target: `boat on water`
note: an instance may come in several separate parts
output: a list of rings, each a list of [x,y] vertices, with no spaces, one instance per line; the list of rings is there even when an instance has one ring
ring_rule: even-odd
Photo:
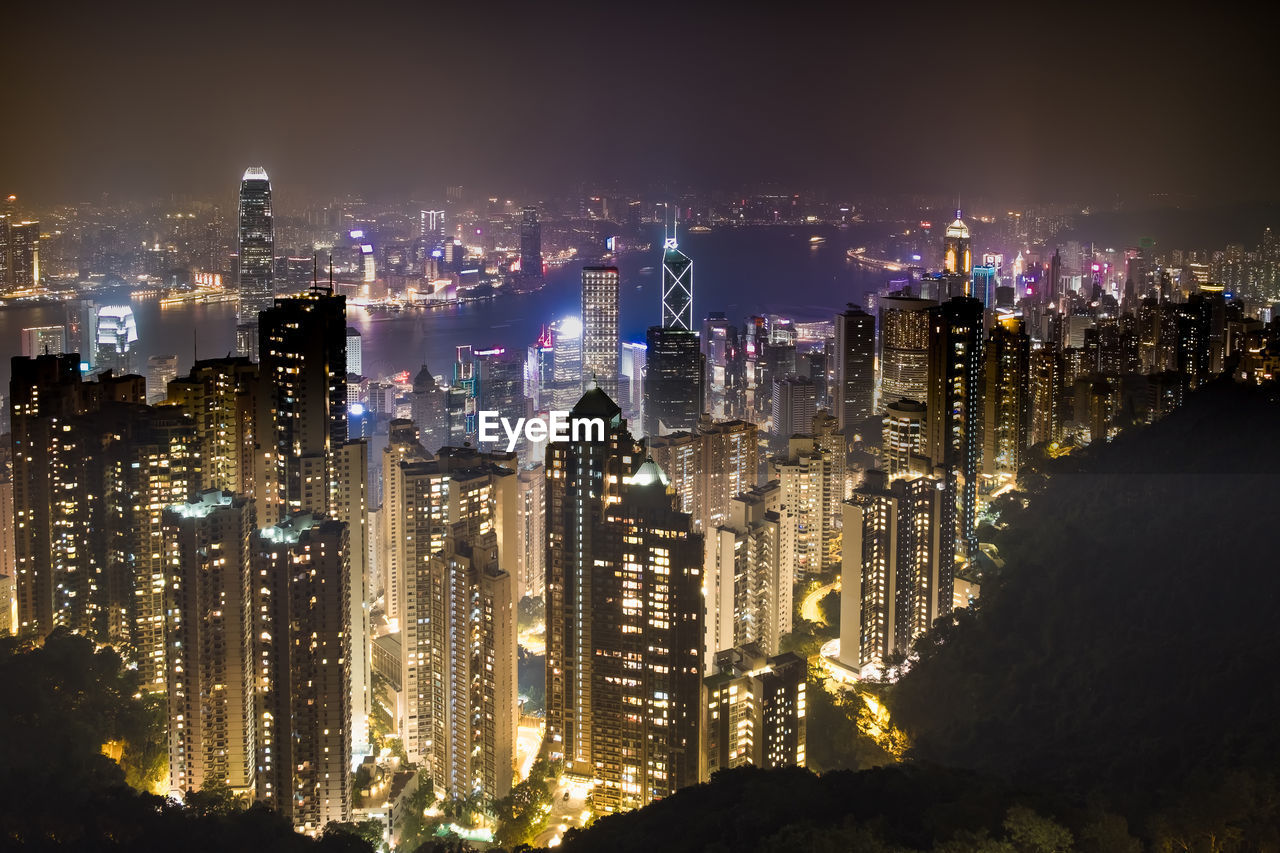
[[[712,231],[711,227],[704,225],[695,225],[688,229],[689,233],[708,233]]]
[[[656,267],[650,266],[645,266],[640,269],[639,272],[642,275],[648,275],[654,273]]]
[[[810,245],[817,245],[825,242],[826,238],[821,236],[813,235],[815,236],[810,236],[809,241]]]

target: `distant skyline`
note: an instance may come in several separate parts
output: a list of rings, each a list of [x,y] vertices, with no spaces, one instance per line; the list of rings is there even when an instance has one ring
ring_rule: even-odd
[[[7,13],[1,101],[8,131],[0,139],[0,189],[41,203],[90,199],[105,191],[120,197],[226,194],[247,164],[264,164],[276,182],[297,194],[438,195],[445,185],[504,187],[512,194],[549,192],[578,182],[675,183],[731,188],[764,181],[843,192],[920,192],[1023,199],[1105,200],[1171,192],[1208,203],[1276,197],[1280,188],[1280,160],[1272,150],[1280,119],[1270,107],[1275,81],[1266,27],[1207,5],[1192,15],[1165,8],[1154,14],[1112,6],[1063,12],[1029,4],[998,13],[955,5],[884,9],[842,4],[765,12],[730,4],[531,4],[311,3],[303,5],[224,2],[189,6],[155,3],[87,4],[72,13],[51,4],[22,4]]]

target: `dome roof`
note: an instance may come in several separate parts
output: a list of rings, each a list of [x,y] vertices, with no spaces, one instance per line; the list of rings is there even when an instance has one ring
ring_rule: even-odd
[[[967,239],[971,236],[968,228],[961,218],[961,210],[956,210],[956,218],[947,228],[945,233],[947,237],[961,238]]]

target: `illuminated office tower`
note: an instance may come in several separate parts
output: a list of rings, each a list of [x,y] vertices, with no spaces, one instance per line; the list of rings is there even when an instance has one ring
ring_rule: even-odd
[[[582,375],[584,386],[597,385],[613,398],[618,394],[619,359],[619,274],[616,267],[588,267],[582,269]]]
[[[981,303],[972,298],[956,297],[930,310],[926,451],[933,464],[955,470],[961,477],[960,538],[966,549],[973,547],[979,465],[982,447],[982,348],[983,312]]]
[[[517,597],[542,597],[545,585],[546,506],[545,499],[544,466],[539,462],[527,467],[521,467],[517,474],[517,504],[518,516],[516,558]]]
[[[676,329],[693,332],[693,315],[692,311],[693,289],[692,260],[679,249],[677,239],[673,236],[665,240],[662,267],[662,314],[660,326],[664,329]]]
[[[33,358],[40,355],[59,355],[66,352],[66,331],[64,326],[58,325],[22,328],[22,343],[21,350],[24,357]]]
[[[40,283],[40,263],[39,259],[40,227],[39,222],[10,220],[7,216],[0,224],[0,229],[7,228],[7,243],[5,256],[7,279],[7,288],[10,293],[33,291]]]
[[[251,541],[255,528],[252,500],[229,492],[211,490],[167,508],[163,514],[165,570],[168,582],[165,683],[168,724],[168,795],[179,799],[211,782],[223,782],[236,794],[253,796],[257,787],[255,689],[251,609]]]
[[[177,377],[178,367],[178,355],[154,355],[147,358],[146,372],[147,402],[152,405],[162,402],[166,399],[168,383]]]
[[[638,424],[643,423],[644,378],[646,367],[647,346],[643,343],[623,342],[621,348],[619,396],[617,400],[625,418],[630,422]]]
[[[414,377],[411,394],[411,417],[418,430],[419,438],[424,447],[437,449],[449,443],[447,403],[447,392],[439,384],[425,363]]]
[[[259,362],[259,345],[260,341],[258,323],[256,319],[252,322],[238,323],[235,328],[236,342],[235,352],[237,356],[246,358],[255,363]]]
[[[993,263],[984,265],[975,265],[972,269],[970,293],[982,302],[985,308],[992,309],[996,308],[997,289],[1000,285],[1000,280],[997,269]]]
[[[1030,375],[1031,421],[1030,440],[1032,444],[1061,441],[1065,417],[1063,394],[1065,370],[1062,357],[1054,348],[1046,347],[1033,351],[1030,355]]]
[[[835,341],[834,348],[835,386],[833,397],[833,406],[840,430],[847,434],[853,431],[858,423],[874,414],[875,382],[875,318],[851,303],[846,310],[835,317]]]
[[[79,360],[73,355],[42,355],[32,359],[13,358],[10,388],[15,544],[15,590],[18,632],[43,637],[60,625],[90,633],[94,632],[91,593],[96,570],[87,538],[90,524],[90,503],[101,497],[87,480],[84,463],[88,450],[78,419],[94,407],[90,385],[81,381]]]
[[[364,376],[362,356],[363,352],[362,343],[362,337],[358,329],[348,326],[346,330],[346,341],[347,369],[348,373],[360,376]]]
[[[524,394],[524,361],[513,355],[509,358],[503,348],[475,351],[473,355],[477,388],[477,411],[497,412],[500,417],[514,423],[533,414],[530,402]],[[499,438],[490,446],[482,446],[482,449],[492,450],[505,449],[508,442],[507,434],[499,427],[496,431]],[[517,439],[516,452],[524,459],[529,451],[528,443],[522,434]]]
[[[736,496],[731,503],[730,513],[723,523],[706,534],[704,573],[706,671],[711,672],[716,653],[749,643],[757,643],[767,654],[779,651],[781,637],[792,631],[793,563],[784,559],[781,550],[780,483],[773,481]]]
[[[937,304],[935,300],[899,295],[880,298],[880,387],[879,404],[881,412],[890,404],[902,399],[927,400],[929,368],[929,309]]]
[[[170,381],[166,390],[167,405],[178,407],[192,419],[195,435],[195,449],[200,461],[200,479],[198,490],[224,490],[239,494],[255,495],[255,458],[257,399],[260,390],[258,367],[246,358],[230,358],[197,361],[187,376]]]
[[[260,312],[260,336],[258,442],[264,466],[257,496],[259,523],[267,526],[300,511],[330,515],[337,485],[335,466],[337,455],[347,438],[345,298],[320,287],[305,294],[276,300],[274,306]]]
[[[703,370],[699,339],[696,333],[678,328],[655,327],[648,328],[646,340],[646,359],[643,386],[644,436],[651,437],[682,430],[692,430],[703,410]]]
[[[336,502],[331,506],[330,515],[346,525],[349,543],[348,580],[349,593],[348,602],[351,643],[350,666],[351,698],[349,704],[352,754],[363,755],[369,752],[369,717],[371,709],[371,678],[369,654],[371,587],[369,576],[369,496],[368,492],[369,458],[368,444],[363,440],[346,441],[338,451],[336,465],[337,481]]]
[[[722,312],[712,312],[704,322],[701,343],[706,366],[706,376],[704,382],[707,412],[716,420],[745,417],[746,385],[746,366],[745,355],[737,327],[726,319]]]
[[[704,679],[703,742],[701,781],[708,781],[716,771],[747,765],[768,768],[806,765],[806,699],[807,665],[804,659],[792,652],[772,656],[754,643],[722,651],[716,658],[716,673]]]
[[[1031,421],[1030,338],[1024,333],[1021,319],[1007,318],[994,325],[988,338],[984,359],[984,392],[983,399],[984,417],[982,474],[989,476],[1016,476],[1024,461],[1029,444]]]
[[[963,276],[967,278],[971,275],[973,267],[972,256],[970,245],[970,233],[968,228],[961,218],[961,210],[957,209],[955,219],[946,229],[944,235],[944,271],[950,274]]]
[[[439,604],[427,582],[430,557],[445,549],[445,539],[459,522],[478,535],[492,532],[496,537],[498,566],[517,566],[515,550],[518,543],[517,466],[514,454],[484,454],[471,447],[445,447],[432,459],[411,448],[399,464],[399,500],[393,504],[384,503],[392,527],[402,532],[396,546],[404,549],[394,559],[399,599],[394,616],[403,636],[402,685],[406,706],[402,737],[410,761],[432,761],[436,749],[446,748],[436,739],[434,726],[442,725],[440,703],[448,673],[439,657],[432,625],[433,608]],[[509,603],[514,609],[516,590],[508,584]]]
[[[593,650],[599,647],[593,637],[593,606],[597,592],[595,579],[603,574],[594,562],[604,554],[596,536],[607,505],[618,502],[623,481],[640,467],[642,448],[629,434],[619,408],[604,392],[594,388],[581,396],[570,417],[602,419],[606,425],[605,439],[549,443],[546,454],[546,690],[547,740],[552,756],[563,758],[568,772],[593,777]]]
[[[130,306],[108,306],[99,307],[97,317],[96,350],[95,367],[101,370],[110,370],[116,375],[125,375],[133,372],[133,351],[138,339],[135,317]]]
[[[537,207],[524,207],[522,213],[520,228],[520,289],[525,290],[536,290],[543,284],[543,271],[541,229]]]
[[[93,417],[100,438],[93,467],[101,477],[100,553],[106,637],[113,642],[130,645],[143,691],[163,693],[166,683],[165,638],[168,574],[165,558],[163,509],[187,500],[198,484],[200,459],[195,455],[195,433],[191,419],[177,408],[113,402],[104,404]]]
[[[545,395],[539,400],[543,409],[570,410],[582,393],[584,376],[583,363],[583,323],[579,317],[564,317],[551,325],[552,357],[552,378],[549,400]]]
[[[591,654],[589,690],[578,706],[591,715],[590,754],[596,809],[606,813],[638,808],[698,781],[704,601],[702,597],[703,537],[693,532],[692,518],[680,511],[659,466],[649,459],[621,483],[617,501],[606,502],[588,554],[593,564],[589,613]]]
[[[430,679],[417,681],[418,690],[426,692],[426,700],[415,703],[411,694],[409,714],[418,711],[424,766],[436,789],[459,799],[475,795],[494,800],[509,794],[514,778],[516,729],[518,724],[514,578],[500,567],[496,531],[481,532],[473,520],[452,524],[439,552],[429,556],[410,581],[415,597],[424,604],[418,615],[422,624],[414,634],[417,642],[404,650],[418,659],[417,665],[430,672]]]
[[[552,331],[549,327],[544,325],[537,340],[527,348],[526,353],[524,377],[524,394],[530,400],[533,411],[542,412],[552,408],[554,372],[554,347]]]
[[[16,575],[15,530],[13,523],[2,523],[0,527],[0,638],[16,632]],[[13,484],[12,476],[8,466],[0,466],[0,520],[8,521],[14,519]]]
[[[937,468],[930,475],[890,482],[882,471],[869,471],[865,482],[843,506],[841,626],[841,662],[855,670],[882,671],[889,655],[908,652],[911,642],[930,629],[935,619],[951,611],[954,595],[955,539],[954,535],[956,499],[954,475]]]
[[[352,733],[350,729],[351,629],[349,622],[349,544],[345,524],[300,512],[257,533],[251,543],[251,601],[255,699],[255,727],[259,798],[278,811],[300,831],[315,835],[329,822],[350,820]]]
[[[273,273],[274,267],[274,235],[272,205],[272,189],[267,173],[260,167],[249,167],[244,173],[239,193],[237,254],[239,307],[238,316],[240,322],[250,324],[256,322],[259,313],[272,307],[274,295]]]
[[[816,389],[810,378],[792,375],[773,379],[771,426],[772,447],[779,449],[785,448],[791,436],[810,433],[814,416],[817,412]]]
[[[926,407],[919,401],[904,399],[886,406],[883,434],[883,448],[884,470],[890,479],[906,473],[913,467],[913,458],[918,459],[924,455],[925,426],[927,418]]]
[[[843,459],[823,448],[821,442],[812,436],[796,435],[789,439],[786,452],[771,458],[769,462],[771,479],[778,479],[780,486],[781,549],[785,569],[798,580],[806,580],[808,575],[827,569],[839,556],[840,518],[834,516],[843,497]]]

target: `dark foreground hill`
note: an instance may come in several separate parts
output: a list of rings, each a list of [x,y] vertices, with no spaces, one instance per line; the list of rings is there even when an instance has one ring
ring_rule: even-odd
[[[1005,574],[984,584],[981,606],[937,627],[912,670],[888,695],[895,719],[914,743],[906,766],[816,777],[801,771],[736,771],[632,814],[602,819],[579,837],[565,839],[568,853],[602,850],[727,851],[936,849],[941,850],[1280,850],[1280,685],[1275,676],[1280,658],[1280,400],[1275,392],[1224,385],[1207,389],[1166,421],[1057,461],[1045,487],[1003,518],[1010,525],[998,536]]]

